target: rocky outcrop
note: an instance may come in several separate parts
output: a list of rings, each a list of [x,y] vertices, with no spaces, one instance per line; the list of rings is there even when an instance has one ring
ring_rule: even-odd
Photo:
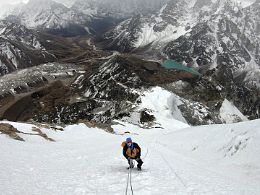
[[[19,141],[24,141],[24,139],[17,134],[22,132],[19,131],[11,125],[6,123],[0,123],[0,132],[7,135],[11,138]]]
[[[13,126],[11,124],[5,123],[0,123],[0,133],[6,134],[6,135],[15,140],[21,141],[25,141],[20,135],[38,136],[39,136],[43,138],[48,141],[54,142],[55,140],[49,137],[48,136],[47,134],[42,132],[43,131],[35,126],[32,127],[32,132],[35,132],[33,133],[26,133],[18,130]]]

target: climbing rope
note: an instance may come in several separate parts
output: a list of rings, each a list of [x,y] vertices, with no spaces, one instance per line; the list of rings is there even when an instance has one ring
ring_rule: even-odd
[[[187,187],[187,186],[185,182],[183,180],[172,167],[170,164],[162,154],[162,153],[158,151],[163,160],[167,165],[170,169],[173,174],[174,172],[174,174],[176,177],[182,184],[186,189]]]
[[[127,179],[127,183],[126,188],[125,195],[127,195],[128,191],[128,187],[130,183],[130,187],[132,195],[134,194],[133,191],[132,182],[132,178],[131,180],[132,176],[132,169],[129,165],[129,169]],[[130,161],[130,166],[132,162],[133,165],[134,167],[134,164],[133,159],[131,163]]]
[[[149,151],[148,152],[148,147],[146,153],[142,159],[144,160],[146,157]]]
[[[155,149],[162,158],[163,160],[167,165],[170,169],[171,171],[182,184],[184,187],[185,188],[187,188],[187,186],[185,182],[183,180],[172,167],[168,161],[166,159],[162,153],[155,148]],[[155,145],[158,145],[159,144],[157,139],[156,141],[155,139]]]

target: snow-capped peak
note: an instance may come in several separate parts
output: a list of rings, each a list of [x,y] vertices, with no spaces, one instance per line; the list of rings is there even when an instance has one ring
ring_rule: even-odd
[[[18,19],[21,20],[21,23],[30,28],[35,28],[37,27],[51,29],[59,29],[64,28],[71,24],[86,24],[89,20],[89,16],[85,15],[67,7],[61,3],[56,2],[52,0],[30,0],[28,3],[17,7],[12,13],[12,15],[17,16]]]

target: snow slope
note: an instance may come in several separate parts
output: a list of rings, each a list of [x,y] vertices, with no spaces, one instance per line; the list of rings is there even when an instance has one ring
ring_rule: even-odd
[[[239,120],[243,120],[244,121],[248,120],[234,105],[234,104],[226,99],[225,99],[222,104],[221,108],[220,109],[220,115],[223,121],[227,122],[225,123],[230,123],[239,122]]]
[[[82,124],[67,126],[64,131],[53,131],[49,129],[41,128],[50,137],[56,140],[56,142],[49,142],[40,137],[20,134],[27,141],[21,142],[9,139],[4,135],[0,135],[0,184],[0,191],[4,194],[69,194],[105,194],[124,194],[127,180],[126,160],[122,156],[121,142],[130,135],[142,148],[142,156],[144,163],[142,172],[138,172],[134,169],[132,173],[132,182],[134,193],[142,195],[149,194],[214,194],[218,195],[223,194],[235,195],[244,194],[260,194],[260,129],[260,120],[234,124],[193,127],[182,129],[177,127],[173,128],[169,126],[162,129],[141,129],[136,126],[125,123],[114,125],[115,135],[96,128],[90,128]],[[11,123],[21,131],[26,132],[31,132],[31,124]],[[127,129],[131,134],[123,134]]]

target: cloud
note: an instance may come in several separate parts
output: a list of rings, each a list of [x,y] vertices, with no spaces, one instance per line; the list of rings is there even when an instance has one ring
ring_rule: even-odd
[[[5,0],[0,0],[0,6],[6,4],[15,4],[23,2],[25,3],[29,1],[27,0],[9,0],[8,2]],[[1,10],[1,6],[0,8]]]
[[[1,11],[1,6],[8,4],[17,4],[22,2],[25,3],[26,3],[30,0],[9,0],[8,2],[5,0],[0,0],[0,9]],[[74,0],[54,0],[54,1],[65,4],[65,5],[70,6],[76,1]]]

